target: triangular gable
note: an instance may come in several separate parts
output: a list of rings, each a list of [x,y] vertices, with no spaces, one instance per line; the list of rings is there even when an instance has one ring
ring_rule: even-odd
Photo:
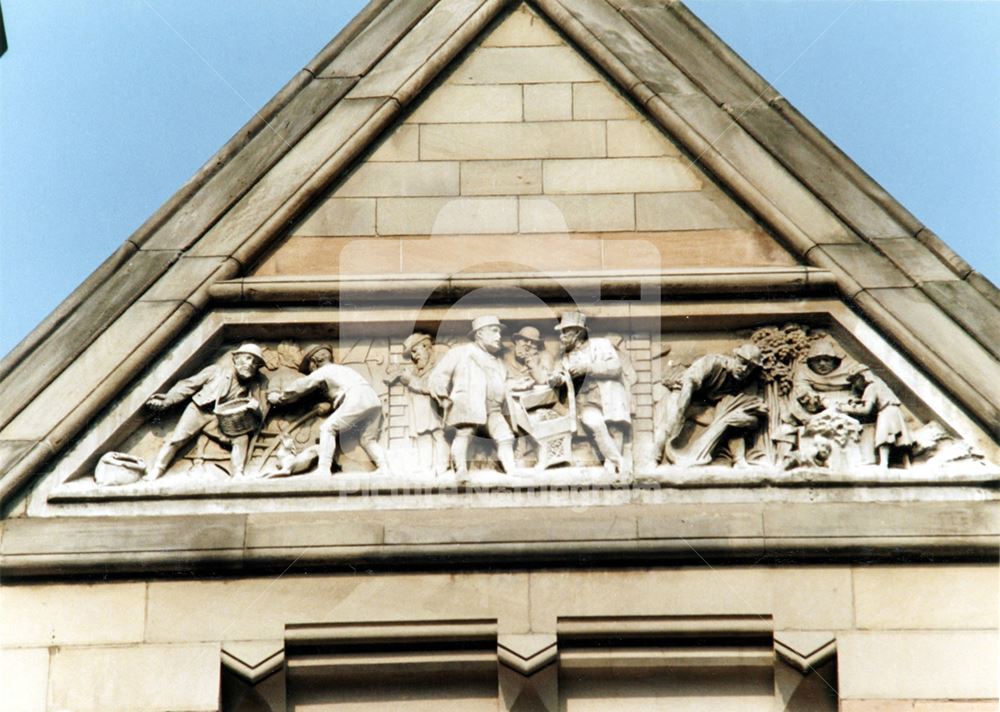
[[[205,311],[214,284],[241,276],[269,252],[292,224],[382,136],[436,77],[512,4],[498,0],[378,1],[371,3],[337,39],[31,335],[0,363],[4,393],[0,445],[2,495],[9,496],[60,450],[154,358]],[[749,208],[798,260],[830,271],[849,304],[902,348],[996,437],[1000,410],[995,384],[1000,381],[997,291],[879,188],[679,4],[653,4],[640,0],[538,0],[534,7],[730,193]]]

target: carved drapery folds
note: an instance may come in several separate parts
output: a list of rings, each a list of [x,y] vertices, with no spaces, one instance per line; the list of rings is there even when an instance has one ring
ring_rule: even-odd
[[[739,334],[711,336],[622,330],[620,321],[595,326],[581,311],[564,312],[557,323],[510,323],[495,314],[483,314],[467,322],[468,334],[441,338],[429,328],[402,335],[337,341],[242,342],[223,350],[213,362],[146,398],[141,427],[98,461],[93,475],[99,485],[161,486],[172,482],[288,479],[323,480],[340,473],[367,473],[376,478],[467,484],[486,473],[524,482],[559,470],[578,473],[579,481],[619,482],[667,472],[727,469],[761,474],[773,482],[801,471],[888,473],[932,463],[982,464],[972,449],[932,420],[916,417],[875,369],[850,356],[829,333],[794,323],[767,326]]]

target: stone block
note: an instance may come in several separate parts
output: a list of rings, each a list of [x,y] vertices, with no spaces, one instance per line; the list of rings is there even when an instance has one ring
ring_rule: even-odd
[[[486,37],[481,46],[488,47],[554,46],[563,45],[563,41],[555,31],[545,21],[523,4],[517,9]]]
[[[46,712],[46,700],[48,680],[49,652],[48,648],[25,648],[21,649],[0,649],[0,671],[2,669],[3,693],[0,697],[0,712]]]
[[[676,516],[672,516],[668,509],[664,512],[662,507],[655,517],[640,516],[638,523],[638,538],[681,538],[693,540],[705,538],[763,538],[762,507],[750,505],[717,505],[708,510],[695,513],[679,509]]]
[[[324,201],[290,232],[294,236],[340,236],[375,235],[375,200],[360,198],[332,198]]]
[[[334,198],[361,197],[382,197],[456,196],[459,192],[459,165],[455,162],[414,162],[410,163],[366,163],[357,168],[343,184],[334,193]]]
[[[579,120],[624,119],[639,119],[639,115],[624,98],[604,82],[591,82],[573,84],[573,118]]]
[[[913,712],[1000,712],[1000,703],[996,700],[964,700],[960,701],[950,700],[940,700],[926,701],[916,700],[913,704]]]
[[[314,546],[348,546],[381,544],[383,540],[381,523],[371,521],[366,517],[350,516],[340,512],[332,513],[301,513],[293,521],[285,514],[249,514],[247,520],[246,549],[295,548]]]
[[[929,249],[916,239],[907,237],[907,238],[880,239],[875,241],[875,245],[893,262],[912,279],[917,282],[940,280],[957,280],[958,276],[943,262],[934,255]]]
[[[607,145],[609,157],[637,157],[678,156],[679,152],[675,145],[658,129],[649,122],[644,120],[613,120],[607,122]]]
[[[0,588],[0,643],[5,646],[41,646],[138,642],[142,640],[145,608],[145,584],[139,583],[110,584],[58,584],[6,585]]]
[[[524,233],[554,233],[600,231],[626,231],[634,229],[634,195],[590,195],[572,196],[555,196],[523,197],[519,199],[519,217],[520,231]]]
[[[49,709],[79,712],[106,712],[110,710],[128,710],[132,712],[216,712],[219,708],[220,682],[220,644],[202,645],[149,645],[130,647],[104,647],[64,648],[53,653],[50,666]]]
[[[377,208],[377,231],[383,235],[406,235],[423,234],[427,235],[513,233],[518,230],[518,211],[516,198],[496,197],[464,197],[455,199],[441,198],[379,198]]]
[[[839,693],[843,699],[924,699],[979,700],[996,698],[1000,692],[997,675],[1000,654],[996,629],[984,631],[961,631],[851,632],[838,634]]]
[[[402,243],[402,271],[415,273],[500,272],[522,271],[526,268],[542,272],[580,270],[599,270],[601,266],[601,244],[599,240],[587,239],[575,240],[563,235],[548,236],[510,235],[491,236],[436,236],[429,238],[403,238]]]
[[[842,700],[840,706],[841,712],[912,712],[914,704],[913,700]]]
[[[546,194],[582,194],[696,191],[701,189],[702,183],[684,160],[667,157],[655,158],[641,158],[625,158],[578,160],[548,160],[543,163],[544,190]]]
[[[387,544],[408,545],[453,543],[520,542],[563,540],[586,541],[630,540],[636,537],[636,521],[630,517],[600,518],[592,516],[575,516],[540,517],[532,512],[526,512],[507,517],[503,522],[471,521],[465,511],[451,518],[446,512],[439,512],[432,518],[423,517],[420,521],[388,521],[385,526],[385,540]]]
[[[485,195],[506,195],[541,194],[542,174],[540,161],[525,160],[527,161],[471,161],[461,163],[461,194],[478,196]]]
[[[995,357],[1000,358],[1000,319],[996,319],[996,310],[990,300],[972,285],[964,281],[949,280],[945,281],[931,281],[923,283],[921,287],[928,296],[954,319],[967,329],[969,333]]]
[[[700,230],[677,232],[642,232],[617,236],[605,235],[605,267],[609,269],[636,269],[653,268],[664,269],[697,267],[792,266],[797,263],[794,257],[769,235],[759,230]]]
[[[179,301],[187,299],[217,272],[222,265],[227,262],[230,258],[214,257],[182,257],[169,268],[165,274],[142,295],[142,301]],[[235,276],[236,263],[232,262],[229,276]]]
[[[406,123],[468,123],[517,122],[522,120],[522,94],[521,87],[517,85],[465,85],[445,84],[435,89],[406,119]]]
[[[523,86],[524,120],[529,122],[542,121],[564,121],[573,119],[573,103],[572,84],[529,84]]]
[[[527,632],[527,574],[375,574],[360,572],[356,574],[324,575],[295,575],[222,581],[159,581],[150,583],[146,637],[153,642],[240,640],[283,638],[285,624],[380,620],[438,620],[446,618],[498,618],[503,632]]]
[[[459,66],[449,80],[452,84],[519,84],[598,81],[599,76],[580,54],[568,46],[546,46],[542,47],[481,47]]]
[[[602,122],[533,122],[514,124],[438,124],[420,126],[420,155],[422,160],[503,160],[508,159],[598,157],[605,156],[605,129]]]
[[[321,72],[320,76],[335,76],[348,77],[364,75],[381,59],[385,52],[399,41],[428,11],[435,4],[434,0],[410,0],[405,3],[389,3],[347,44]]]
[[[695,192],[674,192],[637,195],[636,202],[637,230],[704,230],[739,228],[757,229],[757,225],[753,218],[726,196],[712,188]]]
[[[1000,627],[1000,569],[995,565],[974,565],[898,566],[867,566],[854,568],[854,587],[856,627],[863,629],[916,629],[959,628],[987,629]]]
[[[377,144],[377,148],[366,160],[371,162],[417,161],[419,157],[419,129],[416,125],[404,124],[395,128],[387,137]]]
[[[787,503],[764,505],[765,535],[778,538],[850,537],[975,536],[996,535],[1000,526],[1000,514],[995,506],[982,503],[974,509],[959,503],[913,503]]]
[[[400,266],[400,245],[398,240],[393,238],[323,237],[291,237],[253,271],[255,276],[300,275],[323,275],[334,276],[350,274],[375,274],[398,273]]]
[[[908,287],[914,283],[891,262],[867,244],[858,243],[853,245],[822,245],[809,252],[810,261],[816,259],[817,253],[822,253],[828,256],[840,269],[854,280],[863,288]]]

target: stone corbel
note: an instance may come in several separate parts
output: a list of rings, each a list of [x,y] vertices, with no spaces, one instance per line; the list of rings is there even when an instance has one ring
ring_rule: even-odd
[[[558,652],[555,635],[549,634],[499,635],[497,647],[499,699],[499,710],[538,710],[544,712],[556,712],[559,708],[558,685],[558,667],[556,663]]]
[[[782,631],[775,634],[774,644],[776,656],[804,675],[807,675],[833,658],[836,654],[836,640],[833,633],[826,631]]]
[[[250,685],[255,685],[283,668],[285,660],[284,640],[270,640],[268,641],[249,641],[227,642],[223,644],[221,651],[221,659],[223,667],[240,679]]]

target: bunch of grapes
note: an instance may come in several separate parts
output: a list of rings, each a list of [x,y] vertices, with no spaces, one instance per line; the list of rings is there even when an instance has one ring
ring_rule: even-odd
[[[790,323],[780,327],[764,327],[755,331],[751,337],[752,342],[762,350],[762,371],[765,382],[775,383],[780,395],[788,395],[792,388],[792,369],[796,361],[808,352],[810,340],[807,328],[801,325]]]

